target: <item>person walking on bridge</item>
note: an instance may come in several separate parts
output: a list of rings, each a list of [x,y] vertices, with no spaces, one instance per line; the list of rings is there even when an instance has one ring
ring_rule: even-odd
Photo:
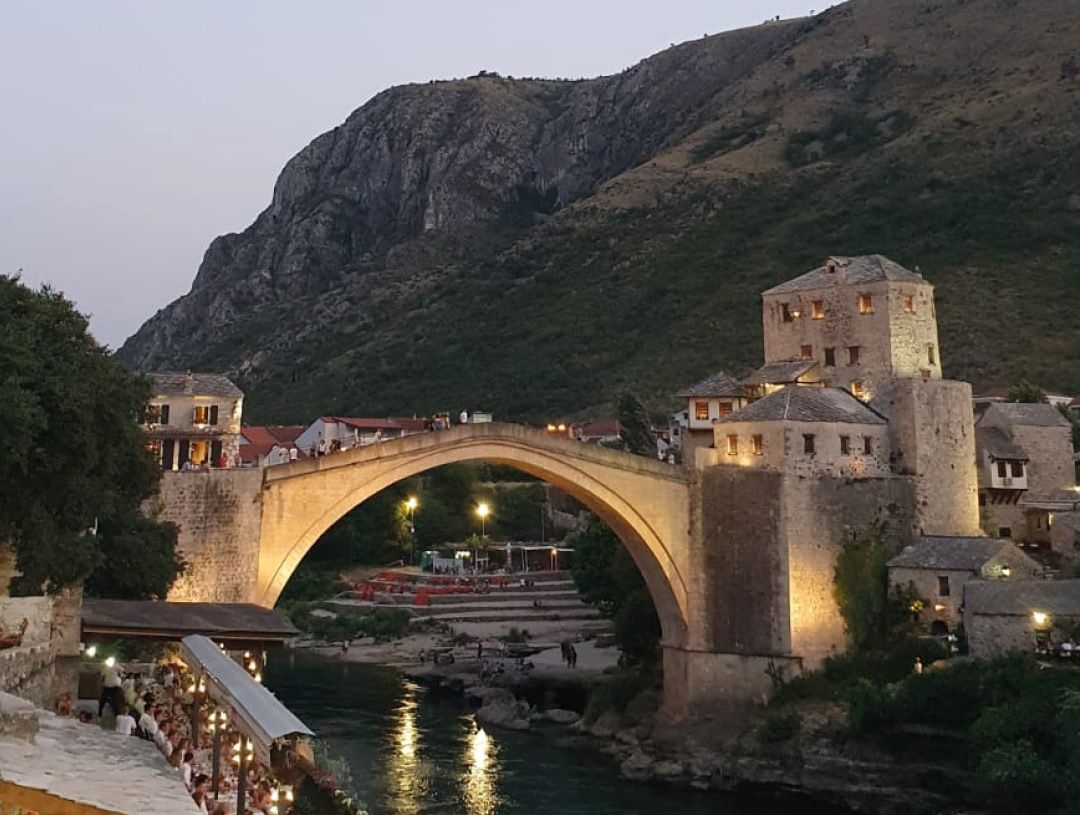
[[[463,409],[459,416],[459,421],[461,425],[467,424],[469,419],[469,415],[467,410]]]

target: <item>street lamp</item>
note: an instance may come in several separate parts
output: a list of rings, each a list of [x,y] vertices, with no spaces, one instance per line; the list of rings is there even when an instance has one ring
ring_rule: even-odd
[[[486,519],[490,513],[490,506],[485,502],[480,502],[477,506],[475,511],[481,520],[482,528],[482,532],[481,536],[482,538],[486,537]]]
[[[405,507],[409,510],[410,524],[410,533],[415,535],[414,514],[419,504],[418,499],[414,496],[410,496],[405,502]]]

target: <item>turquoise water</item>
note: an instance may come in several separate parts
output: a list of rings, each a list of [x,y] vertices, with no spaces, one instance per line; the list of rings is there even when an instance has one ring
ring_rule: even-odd
[[[392,669],[368,665],[347,665],[287,651],[272,658],[267,673],[267,685],[339,755],[349,760],[356,786],[373,815],[610,815],[839,815],[843,810],[799,799],[699,792],[624,782],[611,760],[588,747],[585,739],[555,726],[523,733],[478,729],[468,708],[462,701],[428,692]]]

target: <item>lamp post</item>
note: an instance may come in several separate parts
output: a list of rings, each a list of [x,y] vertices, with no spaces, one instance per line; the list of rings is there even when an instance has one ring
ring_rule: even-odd
[[[415,496],[409,496],[406,500],[404,504],[409,513],[410,529],[409,550],[409,561],[411,565],[415,552],[415,512],[420,503]]]
[[[490,513],[490,506],[485,502],[480,502],[476,508],[476,513],[481,521],[481,545],[486,539],[486,519]],[[479,569],[479,548],[478,546],[474,563],[474,570]]]

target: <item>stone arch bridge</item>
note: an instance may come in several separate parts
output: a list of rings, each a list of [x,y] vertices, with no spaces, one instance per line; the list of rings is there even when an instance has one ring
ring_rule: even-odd
[[[798,508],[800,499],[782,474],[718,466],[698,471],[570,440],[522,426],[494,423],[460,426],[446,431],[408,436],[317,458],[263,469],[164,474],[161,492],[162,518],[179,524],[181,551],[190,565],[169,596],[172,601],[252,602],[272,608],[299,563],[324,532],[354,507],[391,485],[435,467],[463,461],[482,461],[511,466],[559,487],[594,511],[617,533],[641,571],[653,597],[662,625],[666,708],[676,717],[697,704],[760,696],[768,687],[768,670],[797,670],[804,657],[815,660],[843,642],[831,595],[832,547],[793,546],[788,509]]]

